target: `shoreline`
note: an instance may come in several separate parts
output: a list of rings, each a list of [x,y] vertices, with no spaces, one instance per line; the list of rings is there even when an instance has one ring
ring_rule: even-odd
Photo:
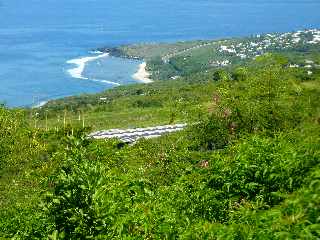
[[[111,57],[136,60],[135,69],[127,74],[134,82],[139,83],[147,84],[155,82],[151,77],[154,70],[148,72],[147,65],[148,59],[155,56],[152,47],[156,47],[160,48],[155,52],[161,55],[164,62],[168,57],[194,49],[209,45],[209,43],[197,45],[193,45],[203,40],[190,40],[190,41],[181,42],[168,44],[164,50],[161,42],[157,45],[149,43],[138,45],[125,45],[117,47],[108,47],[92,49],[89,56],[76,58],[67,61],[67,63],[72,65],[66,71],[71,77],[81,79],[104,83],[119,87],[122,84],[100,79],[89,79],[82,74],[87,63],[105,57]],[[215,50],[222,54],[226,60],[220,61],[213,59],[207,63],[209,68],[218,68],[234,64],[228,61],[231,53],[240,58],[244,62],[258,55],[261,48],[268,52],[271,45],[280,46],[286,48],[290,47],[289,51],[294,51],[306,45],[312,45],[315,49],[320,42],[320,29],[306,29],[293,32],[289,32],[270,34],[261,34],[238,38],[234,37],[229,40],[211,40],[212,43],[217,43],[219,47]],[[305,34],[312,34],[312,39],[307,38]],[[173,76],[165,79],[175,79],[177,76]],[[284,50],[280,48],[276,52],[280,53]],[[164,80],[159,77],[157,77],[156,81]],[[246,44],[243,43],[244,40],[250,42]],[[294,45],[297,41],[300,45]],[[46,104],[40,104],[40,107],[44,105]],[[92,94],[98,93],[101,91],[93,93]],[[190,45],[194,47],[187,47]],[[236,40],[234,42],[230,40]],[[184,44],[187,44],[185,48]],[[133,48],[130,50],[130,46]]]
[[[132,78],[140,82],[148,84],[148,83],[152,83],[154,81],[148,77],[150,77],[150,73],[146,70],[146,66],[147,66],[146,62],[144,62],[140,64],[139,67],[138,71],[134,74],[133,73]]]
[[[76,66],[67,70],[67,71],[72,78],[87,80],[105,83],[117,86],[120,86],[121,84],[114,82],[106,80],[101,79],[97,79],[85,77],[84,78],[83,73],[87,63],[97,60],[101,58],[105,58],[110,56],[110,54],[97,51],[93,52],[90,53],[97,54],[99,55],[93,56],[84,57],[72,59],[67,61],[68,64],[72,64]]]
[[[118,51],[115,47],[113,50],[109,48],[110,49],[104,49],[104,51],[100,51],[103,49],[100,49],[89,52],[95,54],[99,54],[96,56],[83,57],[69,60],[66,63],[75,65],[76,66],[72,68],[67,70],[67,71],[71,77],[78,79],[88,80],[110,84],[118,86],[120,86],[120,84],[115,82],[105,80],[88,78],[83,76],[83,72],[87,63],[101,58],[110,57],[124,58],[133,59],[137,60],[139,58],[135,58],[133,57],[129,58],[123,55],[119,54],[119,50]],[[133,79],[141,83],[151,83],[154,81],[153,80],[149,78],[151,74],[145,69],[147,65],[145,61],[143,63],[139,64],[139,68],[138,68],[137,72],[130,76],[133,78]]]
[[[67,61],[68,64],[72,64],[76,66],[72,68],[67,70],[67,71],[71,77],[79,79],[83,79],[88,80],[88,78],[87,78],[82,75],[84,70],[87,63],[98,59],[101,58],[108,57],[109,55],[109,53],[99,53],[99,55],[95,56],[82,57],[73,59]]]
[[[133,79],[141,83],[145,83],[146,84],[154,82],[150,77],[151,73],[146,70],[147,64],[145,60],[139,57],[135,56],[130,56],[118,47],[114,47],[108,48],[110,47],[107,47],[103,48],[99,48],[94,51],[96,51],[109,54],[109,56],[114,57],[126,59],[136,60],[140,60],[143,61],[139,66],[138,70],[132,75],[131,76]]]

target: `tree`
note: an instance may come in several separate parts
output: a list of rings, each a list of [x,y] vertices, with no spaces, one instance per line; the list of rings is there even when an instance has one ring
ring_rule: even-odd
[[[298,102],[299,94],[299,88],[297,88],[290,76],[287,72],[286,65],[288,61],[285,58],[275,55],[268,54],[256,59],[255,65],[243,79],[231,82],[227,80],[222,81],[216,94],[219,98],[219,102],[213,102],[213,114],[224,117],[227,121],[238,129],[242,129],[249,132],[260,131],[265,131],[269,133],[273,133],[281,129],[293,127],[299,122],[301,116],[298,113],[299,106]],[[229,116],[224,116],[227,111]]]

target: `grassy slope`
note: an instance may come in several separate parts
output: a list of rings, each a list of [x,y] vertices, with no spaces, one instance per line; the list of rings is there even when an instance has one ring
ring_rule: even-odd
[[[297,83],[301,89],[301,102],[305,107],[305,120],[298,128],[281,133],[276,137],[254,134],[235,140],[229,147],[218,151],[192,150],[188,144],[190,132],[180,133],[148,141],[142,141],[132,147],[117,149],[112,142],[92,142],[79,156],[80,146],[76,146],[69,157],[93,164],[77,165],[73,166],[79,173],[63,184],[83,186],[84,196],[92,194],[103,192],[92,207],[98,215],[100,211],[108,211],[108,215],[117,223],[105,233],[104,237],[125,238],[138,239],[142,236],[150,239],[179,237],[189,239],[214,239],[218,237],[225,239],[314,239],[319,236],[317,220],[319,198],[317,182],[320,176],[318,171],[319,141],[318,135],[320,111],[318,103],[320,94],[320,78],[312,81]],[[267,191],[257,198],[250,199],[250,189],[258,184],[267,184],[272,181],[272,186],[284,184],[277,192],[271,193]],[[83,230],[82,234],[90,234],[85,232],[88,226],[81,216],[74,215]],[[257,168],[255,182],[251,183],[250,177],[251,171],[249,167]],[[232,191],[219,191],[219,184],[225,184],[224,188],[231,187]],[[57,203],[57,208],[52,209],[55,215],[63,214],[59,210],[61,206]],[[268,202],[266,195],[275,197],[275,203]],[[293,177],[294,190],[287,190]],[[204,161],[209,161],[209,167],[201,167]],[[136,192],[134,200],[126,193]],[[69,201],[77,206],[78,197]],[[65,152],[61,152],[56,159],[64,158]],[[241,198],[237,194],[239,189],[243,188]],[[267,165],[264,161],[272,161],[271,167]],[[233,186],[239,179],[243,184]],[[103,183],[101,188],[97,184],[98,180]],[[204,83],[203,90],[208,85]],[[263,173],[263,177],[258,176]],[[224,197],[220,198],[221,193]],[[272,180],[276,176],[276,180]]]
[[[205,83],[188,83],[184,81],[158,82],[147,85],[136,85],[114,89],[97,95],[91,95],[80,97],[74,97],[50,102],[44,109],[33,109],[33,115],[29,114],[29,118],[34,118],[30,121],[33,126],[36,112],[40,113],[37,123],[37,127],[45,127],[46,122],[45,117],[48,113],[48,127],[63,126],[63,119],[66,111],[66,122],[75,125],[83,125],[83,116],[85,120],[85,126],[91,126],[94,130],[98,129],[115,128],[138,127],[177,122],[186,122],[193,121],[195,113],[199,108],[205,108],[211,98],[211,94],[216,85],[212,82],[208,83],[210,75]]]
[[[155,57],[163,56],[167,54],[178,52],[185,49],[190,48],[197,45],[209,42],[210,41],[188,41],[186,42],[179,42],[171,44],[165,44],[167,43],[159,44],[138,44],[120,47],[121,51],[122,51],[128,56],[132,56],[144,59],[147,61]]]
[[[297,173],[292,176],[306,180],[294,192],[280,191],[285,200],[274,206],[259,206],[259,199],[251,200],[231,199],[234,208],[228,215],[228,223],[217,216],[203,217],[208,203],[215,206],[215,190],[209,189],[203,184],[212,184],[210,180],[214,172],[223,175],[230,171],[236,173],[243,169],[245,177],[249,172],[233,163],[235,156],[245,164],[251,153],[258,158],[262,156],[273,156],[276,161],[278,157],[283,160],[295,160],[287,166],[294,167],[294,162],[314,161],[319,155],[319,127],[320,111],[319,107],[320,85],[319,75],[308,76],[304,70],[299,71],[291,70],[286,73],[293,78],[297,78],[297,86],[301,88],[302,97],[301,102],[305,103],[305,122],[292,132],[287,132],[275,139],[263,136],[245,136],[223,151],[188,150],[188,133],[180,133],[149,141],[143,141],[134,146],[118,150],[112,142],[92,142],[86,150],[86,160],[101,168],[103,179],[114,195],[106,197],[120,197],[113,202],[115,212],[110,214],[118,221],[116,229],[123,229],[122,237],[143,236],[151,239],[156,237],[167,238],[179,236],[188,239],[213,239],[218,236],[223,239],[287,239],[314,239],[319,236],[317,219],[319,200],[317,182],[319,178],[318,165],[314,164],[306,173]],[[66,110],[66,119],[73,127],[83,124],[78,120],[79,112],[85,115],[85,125],[97,129],[118,127],[120,128],[146,126],[175,122],[195,122],[205,112],[211,111],[213,94],[220,84],[213,81],[215,69],[191,75],[176,81],[156,82],[149,85],[136,85],[114,89],[98,94],[53,101],[40,110],[33,110],[32,114],[39,113],[35,124],[43,129],[46,125],[45,116],[48,116],[47,126],[63,128],[63,117]],[[26,239],[34,238],[52,230],[45,221],[49,221],[39,209],[40,197],[42,193],[52,187],[51,176],[65,164],[69,146],[62,141],[64,134],[51,132],[22,127],[26,132],[8,122],[4,116],[2,123],[2,146],[13,146],[9,153],[0,152],[9,164],[0,170],[0,237],[4,236],[11,237],[17,232]],[[138,197],[133,205],[125,193],[138,190],[142,180],[152,187]],[[83,179],[90,181],[98,176],[89,174],[93,169],[91,164],[80,179],[75,178],[75,184],[79,186]],[[289,55],[302,62],[309,56],[288,52]],[[193,55],[199,58],[208,52],[200,49]],[[26,115],[31,127],[35,123],[29,111]],[[13,115],[9,119],[17,119],[17,125],[24,118]],[[201,168],[202,161],[209,161],[209,168]],[[319,54],[312,52],[313,59],[319,59]],[[226,214],[221,209],[217,204],[217,213]],[[190,212],[182,210],[181,206],[188,206]],[[15,144],[6,141],[13,138],[17,140]],[[118,211],[127,211],[127,215],[118,214]],[[10,115],[10,110],[0,116]],[[101,96],[107,100],[100,100]],[[231,180],[238,176],[231,176]]]
[[[218,151],[190,150],[188,132],[180,133],[149,141],[143,141],[132,147],[117,149],[113,142],[91,142],[85,149],[76,143],[68,145],[61,141],[62,135],[54,133],[40,133],[32,138],[21,135],[11,159],[15,159],[12,168],[3,168],[1,180],[1,229],[8,237],[19,231],[18,236],[27,239],[43,236],[55,229],[39,207],[40,195],[52,184],[50,176],[56,176],[55,169],[59,172],[60,166],[68,166],[70,156],[81,162],[73,166],[78,172],[67,186],[82,186],[85,196],[90,196],[92,188],[97,193],[104,192],[94,206],[102,208],[97,213],[106,208],[113,219],[117,219],[117,224],[105,234],[104,238],[113,237],[138,239],[138,236],[151,239],[180,237],[190,239],[207,239],[219,237],[225,239],[272,239],[299,238],[314,239],[317,234],[317,222],[312,216],[318,213],[319,199],[316,182],[319,177],[316,164],[303,166],[308,160],[317,163],[319,141],[317,136],[320,111],[318,103],[320,94],[320,79],[298,83],[303,93],[300,101],[311,108],[305,109],[306,121],[294,131],[285,133],[276,138],[270,138],[263,135],[245,137],[236,141],[226,149]],[[212,185],[212,179],[218,176],[225,176],[226,186],[232,181],[250,174],[245,166],[255,159],[252,155],[262,160],[266,158],[276,162],[282,159],[287,165],[282,166],[294,170],[306,168],[308,172],[294,173],[288,172],[289,176],[303,181],[293,192],[283,189],[278,192],[284,200],[270,207],[267,203],[261,203],[256,199],[239,198],[232,192],[224,197],[229,201],[215,200],[221,193]],[[186,85],[182,87],[169,88],[149,85],[144,87],[150,91],[158,89],[158,99],[163,105],[171,103],[169,89],[173,88],[178,100],[184,95],[188,106],[200,105],[205,112],[212,103],[212,93],[221,84],[205,82],[201,84]],[[139,114],[140,108],[129,107],[132,101],[141,98],[145,101],[154,97],[146,95],[124,94],[125,96],[113,98],[114,114],[119,111],[126,114],[131,111]],[[90,234],[85,232],[88,226],[82,218],[75,215],[83,231],[81,234]],[[139,193],[134,201],[126,194],[131,191]],[[163,106],[153,105],[150,110],[162,112]],[[58,209],[52,208],[53,217],[63,213]],[[128,121],[123,125],[114,121],[113,126],[127,127]],[[204,160],[209,162],[209,168],[201,167]],[[104,183],[102,189],[95,185],[98,180]],[[133,86],[129,88],[134,92],[143,86]],[[199,108],[192,115],[194,119],[198,118]],[[28,161],[21,161],[15,156],[23,156]],[[55,182],[53,186],[60,183],[62,188],[67,182]],[[261,169],[265,167],[260,162],[256,162]],[[79,105],[83,109],[91,108],[86,105]],[[289,177],[284,176],[281,181],[287,181]],[[228,201],[233,204],[229,212]],[[295,166],[293,162],[299,162],[300,166]],[[80,200],[77,196],[73,205]],[[280,169],[283,175],[286,168]],[[125,88],[114,92],[129,90]],[[237,166],[235,159],[241,164]],[[74,107],[79,107],[76,101]],[[28,145],[32,151],[27,151]],[[279,171],[273,168],[269,171]],[[105,187],[111,191],[105,192]],[[209,215],[215,212],[219,215]],[[65,151],[71,147],[72,151]],[[145,187],[140,190],[141,184]],[[109,203],[113,206],[110,210]]]

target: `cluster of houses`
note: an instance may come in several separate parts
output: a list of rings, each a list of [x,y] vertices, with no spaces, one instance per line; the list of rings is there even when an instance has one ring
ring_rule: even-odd
[[[234,43],[233,39],[224,41],[224,45],[220,45],[218,49],[220,53],[230,54],[238,57],[242,59],[251,58],[262,55],[264,53],[271,50],[282,50],[291,48],[299,45],[314,44],[320,44],[320,30],[314,29],[309,30],[299,31],[292,33],[274,34],[258,35],[255,37]]]
[[[316,29],[311,29],[309,30],[305,30],[294,32],[278,34],[278,33],[273,34],[257,35],[253,37],[241,39],[230,39],[203,43],[183,50],[172,52],[162,57],[162,59],[166,64],[172,58],[200,48],[213,47],[213,51],[216,52],[218,57],[210,61],[208,65],[215,67],[224,67],[232,64],[233,59],[236,58],[240,60],[251,59],[270,51],[278,50],[282,50],[294,48],[301,46],[320,44],[320,30]],[[306,66],[313,64],[306,64]]]
[[[316,64],[314,61],[306,59],[304,63],[302,64],[290,64],[289,67],[292,68],[304,68],[308,70],[308,72],[307,70],[308,75],[312,75],[314,73],[311,70],[314,68],[318,68],[319,70],[320,66],[320,65]]]
[[[212,61],[210,62],[210,66],[215,67],[223,67],[227,66],[231,64],[230,60],[220,60],[222,61],[217,60],[216,61]]]

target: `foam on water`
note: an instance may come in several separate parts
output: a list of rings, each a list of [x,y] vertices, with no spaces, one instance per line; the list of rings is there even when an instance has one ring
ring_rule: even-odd
[[[97,60],[101,58],[104,58],[109,56],[109,53],[93,52],[95,53],[99,53],[99,55],[95,56],[86,57],[68,60],[67,63],[76,65],[76,67],[68,70],[68,73],[74,78],[87,80],[91,80],[92,81],[106,83],[119,86],[120,84],[118,83],[106,80],[96,79],[91,79],[84,76],[83,77],[83,73],[85,69],[87,63],[90,62]]]
[[[36,104],[33,106],[31,107],[34,108],[40,108],[48,103],[48,101],[40,101],[40,102]]]

